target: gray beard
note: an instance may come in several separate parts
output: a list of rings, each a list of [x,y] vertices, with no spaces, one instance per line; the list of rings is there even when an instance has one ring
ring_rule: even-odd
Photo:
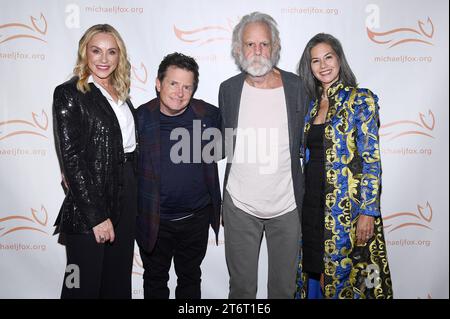
[[[240,63],[241,67],[245,72],[254,77],[258,77],[266,75],[273,68],[273,64],[271,60],[260,56],[258,57],[253,57],[247,60],[241,54],[240,59]]]

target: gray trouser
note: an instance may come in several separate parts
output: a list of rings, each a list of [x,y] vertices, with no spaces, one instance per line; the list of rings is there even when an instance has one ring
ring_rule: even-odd
[[[299,215],[297,209],[278,217],[267,219],[258,218],[247,213],[236,207],[227,191],[225,191],[223,205],[224,236],[225,242],[225,255],[230,278],[230,286],[229,299],[256,299],[257,288],[258,262],[262,238],[265,232],[268,254],[268,299],[290,299],[294,297],[296,286],[297,261],[299,250],[299,243],[301,236],[301,229]]]

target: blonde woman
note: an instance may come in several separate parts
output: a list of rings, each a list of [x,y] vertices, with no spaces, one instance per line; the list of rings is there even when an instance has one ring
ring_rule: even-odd
[[[65,198],[55,224],[57,233],[61,233],[60,240],[66,246],[67,260],[66,274],[63,284],[61,298],[131,298],[131,280],[136,210],[136,179],[135,175],[137,144],[134,114],[134,108],[129,100],[130,78],[130,65],[124,43],[118,32],[109,24],[99,24],[89,28],[79,41],[78,56],[73,78],[55,88],[53,104],[54,131],[56,148],[64,180]]]

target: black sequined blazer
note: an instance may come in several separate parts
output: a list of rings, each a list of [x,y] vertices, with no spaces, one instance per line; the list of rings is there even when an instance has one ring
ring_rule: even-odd
[[[119,123],[112,108],[107,100],[93,83],[90,83],[90,91],[83,93],[77,90],[76,85],[78,77],[73,78],[57,87],[54,92],[53,105],[53,118],[55,145],[62,173],[68,187],[64,187],[66,195],[55,223],[56,228],[55,233],[91,233],[93,227],[110,217],[113,224],[119,219],[122,177],[124,157],[121,132]],[[130,101],[126,101],[135,118],[135,111]]]

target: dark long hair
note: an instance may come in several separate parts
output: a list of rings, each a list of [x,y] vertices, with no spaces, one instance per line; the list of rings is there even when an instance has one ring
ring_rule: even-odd
[[[339,60],[340,64],[339,80],[346,86],[357,87],[357,80],[347,61],[340,41],[330,34],[323,33],[319,33],[309,40],[304,50],[301,58],[299,64],[298,74],[302,79],[309,98],[314,99],[318,99],[322,93],[321,83],[314,76],[311,67],[311,52],[312,48],[321,43],[325,43],[331,46],[335,52]]]

